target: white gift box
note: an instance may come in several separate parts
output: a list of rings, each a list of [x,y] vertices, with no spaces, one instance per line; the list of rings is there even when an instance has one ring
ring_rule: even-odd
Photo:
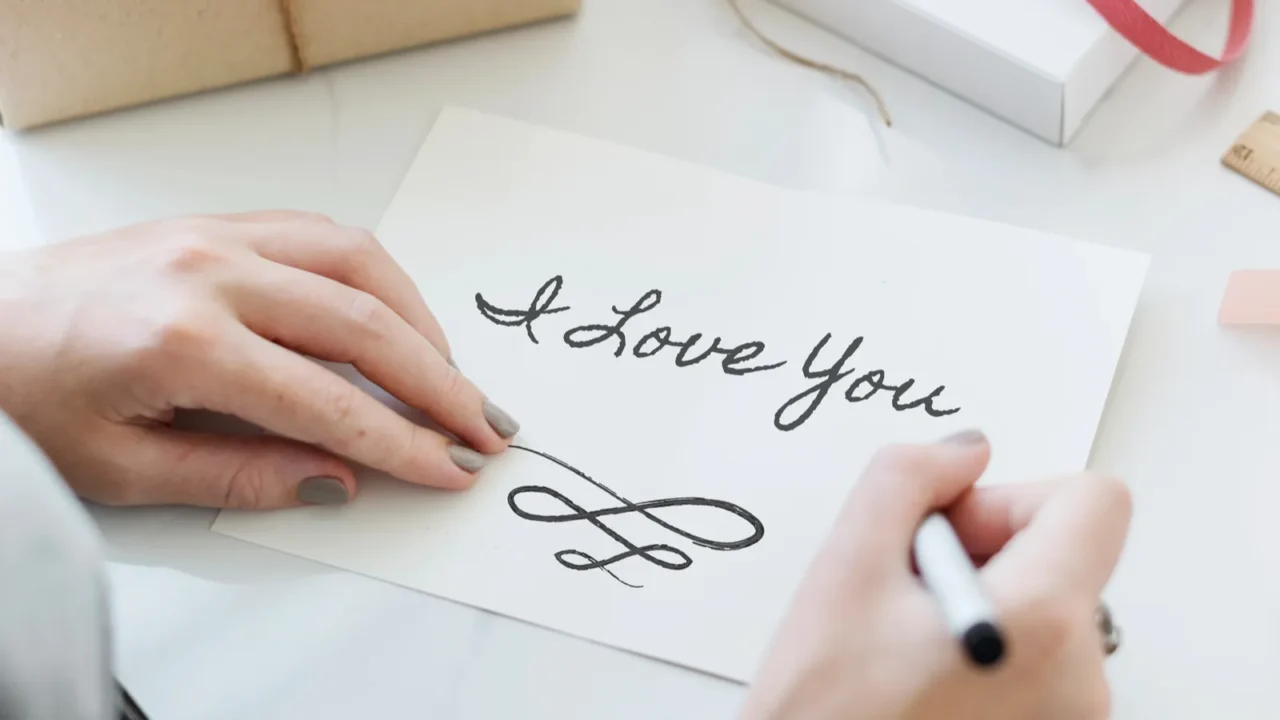
[[[873,53],[1060,147],[1070,143],[1090,113],[1140,54],[1084,0],[772,0],[779,5],[850,40]],[[1141,0],[1141,6],[1160,22],[1167,22],[1187,0]]]

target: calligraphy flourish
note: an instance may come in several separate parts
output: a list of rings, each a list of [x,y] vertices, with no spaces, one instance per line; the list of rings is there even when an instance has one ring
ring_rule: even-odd
[[[632,502],[566,462],[540,451],[517,445],[510,447],[545,459],[563,468],[612,497],[619,505],[596,510],[587,510],[559,491],[543,486],[526,485],[515,488],[508,495],[508,504],[516,515],[529,521],[555,523],[588,522],[621,546],[624,550],[601,560],[581,550],[567,549],[555,553],[556,560],[565,568],[580,571],[602,569],[619,582],[633,588],[643,587],[624,581],[609,567],[629,558],[638,558],[668,570],[684,570],[692,564],[692,558],[683,550],[666,543],[637,545],[605,522],[605,518],[634,514],[642,516],[659,527],[685,538],[700,547],[723,551],[739,550],[757,544],[764,536],[764,527],[760,520],[745,509],[725,501],[694,497],[685,497]],[[747,537],[730,541],[721,541],[701,536],[658,517],[651,511],[670,507],[704,507],[730,513],[744,519],[753,530]],[[527,511],[518,503],[521,498],[535,494],[553,498],[570,511],[559,514],[544,514]]]

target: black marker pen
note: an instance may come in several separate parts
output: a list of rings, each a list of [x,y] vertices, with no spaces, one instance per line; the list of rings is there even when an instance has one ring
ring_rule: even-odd
[[[951,525],[943,514],[933,513],[925,519],[915,535],[914,550],[916,562],[925,583],[938,600],[951,632],[962,644],[966,654],[977,666],[985,668],[997,665],[1005,655],[1005,642],[993,607],[982,588],[977,571]]]

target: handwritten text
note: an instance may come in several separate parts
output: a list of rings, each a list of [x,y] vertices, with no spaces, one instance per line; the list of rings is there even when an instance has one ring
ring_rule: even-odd
[[[704,332],[691,332],[681,340],[672,326],[662,325],[641,334],[628,324],[655,310],[662,301],[662,290],[651,289],[624,310],[615,305],[610,308],[615,318],[612,322],[583,324],[568,328],[561,337],[566,346],[577,349],[604,348],[616,359],[628,354],[639,359],[654,357],[669,348],[674,351],[673,364],[682,368],[695,366],[717,355],[721,371],[730,376],[742,376],[777,370],[788,364],[788,360],[768,360],[751,364],[767,352],[767,345],[760,339],[731,344],[718,336],[704,343]],[[807,423],[837,383],[853,378],[843,394],[848,403],[862,403],[880,394],[889,395],[889,407],[898,412],[919,409],[931,417],[942,417],[956,413],[960,408],[939,408],[935,406],[946,386],[940,386],[914,399],[908,398],[917,381],[913,378],[891,382],[885,369],[860,370],[849,363],[866,339],[860,335],[849,342],[836,360],[824,369],[816,367],[833,335],[827,332],[811,350],[800,369],[804,379],[817,381],[782,404],[774,414],[773,423],[776,429],[788,433]],[[531,342],[539,344],[533,324],[545,316],[570,311],[569,305],[554,305],[564,285],[563,277],[558,275],[544,282],[526,308],[503,309],[476,292],[475,301],[480,314],[494,324],[509,327],[523,327]]]

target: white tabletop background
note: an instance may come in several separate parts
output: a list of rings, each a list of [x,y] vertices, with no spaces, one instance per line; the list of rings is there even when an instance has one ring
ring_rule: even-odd
[[[1280,110],[1280,12],[1263,2],[1249,58],[1223,75],[1188,79],[1141,60],[1067,150],[1054,148],[758,0],[744,4],[769,32],[795,49],[866,73],[884,94],[897,123],[886,131],[860,90],[780,59],[754,41],[721,0],[587,0],[579,17],[127,111],[24,134],[0,134],[0,247],[54,241],[139,220],[184,213],[286,207],[321,210],[344,222],[374,227],[440,107],[460,105],[628,144],[793,188],[847,196],[862,194],[993,219],[1153,253],[1154,262],[1091,463],[1125,478],[1134,490],[1136,509],[1129,546],[1107,595],[1125,632],[1125,648],[1109,662],[1117,719],[1280,718],[1280,330],[1228,331],[1214,322],[1226,275],[1234,267],[1280,266],[1280,199],[1219,166],[1219,157],[1239,132],[1267,109]],[[154,719],[541,718],[729,718],[742,697],[742,687],[211,534],[212,511],[185,509],[93,510],[109,545],[118,637],[118,672]],[[1221,48],[1228,3],[1200,0],[1173,27],[1203,49]]]

